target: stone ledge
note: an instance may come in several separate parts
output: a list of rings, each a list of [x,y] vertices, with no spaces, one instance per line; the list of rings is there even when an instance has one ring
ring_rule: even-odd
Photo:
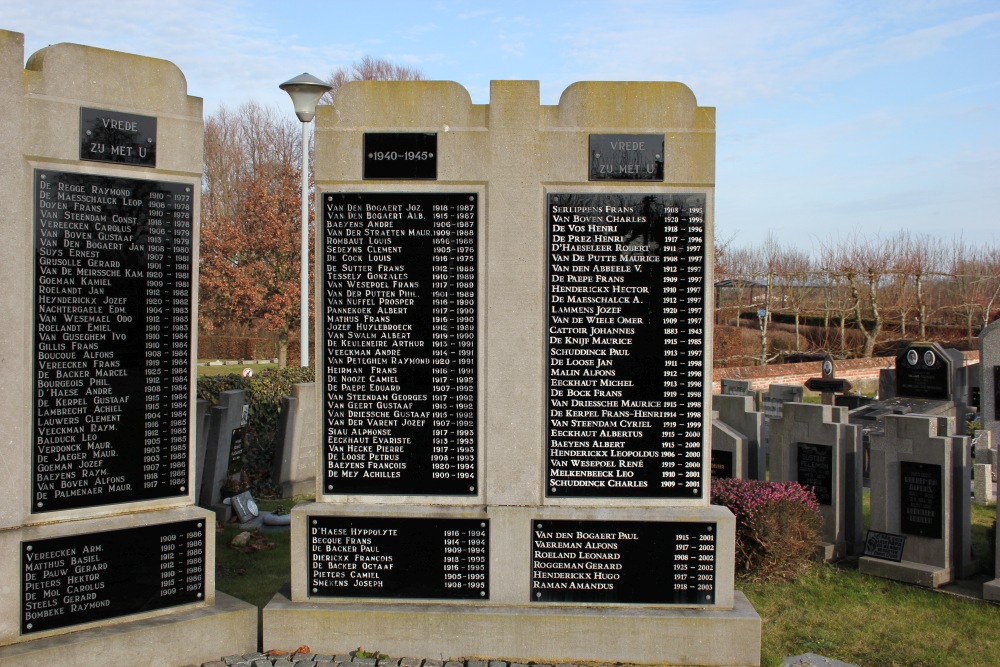
[[[421,655],[438,657],[442,660],[489,655],[506,662],[547,664],[593,662],[698,665],[759,665],[762,622],[744,595],[736,590],[733,610],[664,608],[647,606],[620,608],[571,606],[398,604],[393,603],[328,605],[313,603],[295,603],[279,592],[263,610],[263,642],[265,646],[309,646],[311,650],[332,655],[361,646],[392,655]]]

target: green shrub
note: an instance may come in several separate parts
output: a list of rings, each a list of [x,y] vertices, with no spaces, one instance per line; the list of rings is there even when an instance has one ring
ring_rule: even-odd
[[[727,506],[736,517],[736,572],[739,577],[753,581],[767,580],[774,581],[793,579],[805,568],[816,552],[820,537],[823,521],[815,494],[796,482],[781,483],[734,479],[719,479],[712,482],[712,504]]]
[[[202,377],[197,380],[197,397],[217,405],[220,392],[230,390],[243,390],[249,407],[248,423],[244,433],[244,451],[243,470],[255,498],[266,498],[280,495],[280,490],[271,478],[271,472],[275,450],[282,398],[290,395],[294,384],[315,381],[315,370],[310,367],[287,367],[283,369],[267,369],[249,378],[245,378],[238,374]]]

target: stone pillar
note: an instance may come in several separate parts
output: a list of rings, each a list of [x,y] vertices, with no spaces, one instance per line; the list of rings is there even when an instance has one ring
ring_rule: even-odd
[[[33,54],[24,67],[23,35],[0,30],[0,135],[6,147],[0,165],[3,243],[0,247],[0,305],[6,321],[0,347],[5,373],[0,431],[4,434],[0,527],[0,664],[59,663],[94,665],[131,661],[162,665],[168,643],[170,664],[200,661],[204,655],[237,652],[254,647],[255,609],[214,592],[214,524],[211,515],[194,506],[194,351],[196,347],[198,216],[202,168],[202,103],[187,94],[184,75],[169,62],[71,44],[56,44]]]

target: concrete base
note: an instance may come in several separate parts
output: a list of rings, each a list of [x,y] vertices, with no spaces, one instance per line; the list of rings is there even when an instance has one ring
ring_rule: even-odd
[[[833,562],[837,557],[835,544],[827,542],[822,542],[817,545],[817,557],[825,562]]]
[[[314,653],[344,654],[359,647],[393,656],[419,656],[443,659],[481,656],[521,662],[567,663],[572,662],[649,663],[653,664],[759,666],[761,649],[761,620],[744,595],[736,590],[733,610],[650,607],[613,607],[498,605],[459,606],[452,604],[391,603],[325,604],[293,602],[280,591],[263,610],[263,646],[309,646]]]
[[[983,587],[982,596],[984,600],[1000,602],[1000,579],[994,579],[984,584]]]
[[[198,664],[224,656],[251,652],[257,649],[257,608],[253,605],[216,591],[215,604],[161,616],[54,636],[0,648],[0,667],[18,667],[29,664],[70,665],[77,667],[105,667],[109,665],[142,665],[146,667],[173,667],[186,664]]]
[[[898,563],[864,556],[859,559],[859,569],[862,573],[929,588],[936,588],[954,581],[954,568],[943,568],[904,560]]]

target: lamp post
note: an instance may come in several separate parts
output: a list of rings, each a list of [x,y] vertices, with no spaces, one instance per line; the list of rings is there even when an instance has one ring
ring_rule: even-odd
[[[302,226],[301,232],[300,333],[300,366],[305,367],[309,365],[308,268],[308,126],[315,116],[315,108],[321,97],[333,88],[321,80],[311,75],[304,73],[278,86],[291,97],[297,117],[302,123],[302,170],[301,204]]]

